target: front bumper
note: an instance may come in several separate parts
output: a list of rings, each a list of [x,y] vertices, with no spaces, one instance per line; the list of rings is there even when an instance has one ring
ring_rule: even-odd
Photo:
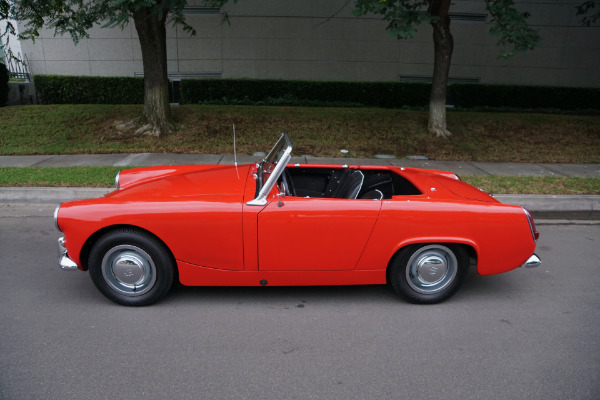
[[[538,266],[541,265],[542,262],[540,258],[535,254],[533,254],[523,265],[524,267],[529,268],[533,268]]]
[[[72,260],[68,256],[67,251],[65,247],[65,241],[64,236],[58,239],[59,260],[59,264],[61,269],[67,271],[73,271],[78,269],[78,265]]]

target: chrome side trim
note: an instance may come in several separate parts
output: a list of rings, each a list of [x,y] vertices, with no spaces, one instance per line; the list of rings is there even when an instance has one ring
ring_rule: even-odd
[[[522,265],[525,266],[527,268],[533,268],[538,266],[541,265],[542,262],[540,258],[535,254],[534,254]]]

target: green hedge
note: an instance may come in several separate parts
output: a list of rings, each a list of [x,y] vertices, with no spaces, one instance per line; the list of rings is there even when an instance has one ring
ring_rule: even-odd
[[[183,79],[180,84],[182,103],[187,104],[210,103],[235,104],[282,104],[289,103],[293,105],[335,105],[346,104],[390,108],[427,106],[428,102],[431,84],[422,83],[384,82],[342,82],[308,81],[265,80],[245,79]]]
[[[9,78],[9,73],[7,68],[4,63],[0,63],[0,107],[6,106],[8,99],[8,94],[9,88],[8,84]]]
[[[35,85],[41,104],[142,104],[144,100],[144,91],[143,78],[125,77],[67,76],[57,75],[35,75],[34,80]]]
[[[258,104],[326,106],[362,106],[387,108],[424,107],[428,105],[431,85],[427,83],[401,82],[349,82],[327,81],[298,81],[243,79],[183,79],[179,85],[182,104]],[[448,103],[461,108],[505,108],[511,110],[562,110],[566,111],[589,110],[600,110],[600,88],[587,88],[466,84],[451,84],[448,89]],[[143,104],[143,79],[130,77],[104,77],[35,75],[35,87],[43,104]],[[2,89],[2,68],[0,68],[0,104],[6,91]]]
[[[190,79],[181,81],[180,87],[183,104],[278,104],[301,105],[351,105],[390,108],[415,107],[424,107],[428,105],[431,85],[427,83],[397,82],[337,82],[231,79]],[[450,104],[463,108],[502,108],[517,109],[600,110],[600,88],[585,88],[530,86],[472,84],[451,84],[448,89],[448,99]]]
[[[571,110],[600,110],[600,88],[557,87],[543,86],[490,85],[482,84],[452,84],[448,89],[454,106],[463,108],[486,107],[507,107],[521,109],[548,109]]]

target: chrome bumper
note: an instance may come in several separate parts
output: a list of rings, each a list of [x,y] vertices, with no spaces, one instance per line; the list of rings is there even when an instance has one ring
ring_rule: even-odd
[[[59,264],[61,269],[67,271],[73,271],[78,269],[78,265],[68,257],[67,251],[65,247],[65,241],[64,236],[58,239],[59,260]]]
[[[539,266],[542,262],[540,258],[535,254],[533,254],[523,265],[524,267],[529,268],[533,268]]]

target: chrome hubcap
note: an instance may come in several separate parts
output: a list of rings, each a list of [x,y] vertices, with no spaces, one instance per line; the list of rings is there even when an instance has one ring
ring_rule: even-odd
[[[447,287],[453,280],[457,272],[457,261],[455,256],[451,250],[444,246],[438,245],[431,245],[420,248],[409,260],[406,271],[406,279],[411,288],[420,293],[425,294],[430,294],[438,292]]]
[[[115,290],[123,294],[131,296],[138,296],[144,294],[152,288],[156,280],[156,268],[150,256],[144,250],[132,245],[120,245],[109,250],[105,255],[102,261],[102,271],[105,281]]]

